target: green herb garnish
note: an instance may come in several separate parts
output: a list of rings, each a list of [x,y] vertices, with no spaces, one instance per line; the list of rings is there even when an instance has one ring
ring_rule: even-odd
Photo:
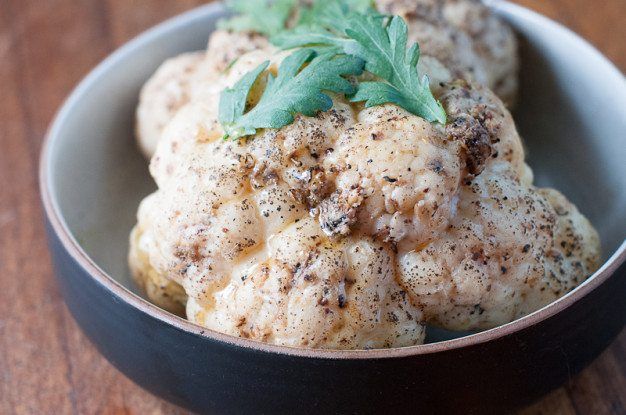
[[[285,29],[286,23],[298,0],[231,0],[226,3],[227,7],[236,14],[228,19],[219,20],[218,25],[219,28],[235,31],[253,31],[267,36],[271,36]]]
[[[355,56],[325,54],[317,56],[312,49],[301,49],[286,58],[279,67],[277,77],[268,74],[267,85],[258,103],[245,114],[245,106],[251,87],[268,65],[267,61],[247,74],[231,88],[225,90],[220,98],[219,119],[225,131],[225,138],[236,139],[245,136],[255,134],[258,129],[269,128],[280,128],[293,122],[295,115],[299,113],[310,117],[321,111],[327,111],[333,106],[333,100],[323,91],[348,94],[355,94],[355,87],[344,76],[361,74],[365,63]]]
[[[387,103],[393,103],[418,116],[430,122],[446,123],[446,114],[441,104],[435,99],[430,90],[428,77],[424,75],[421,79],[416,69],[420,54],[418,43],[413,44],[410,49],[406,50],[408,31],[407,26],[403,19],[397,16],[393,17],[387,27],[383,27],[377,19],[371,16],[355,14],[350,17],[350,28],[346,29],[346,34],[357,42],[358,46],[351,53],[366,61],[364,69],[382,79],[380,81],[360,83],[357,93],[351,100],[354,102],[365,101],[367,107],[381,105]]]
[[[305,7],[301,9],[300,16],[296,26],[299,27],[323,27],[342,32],[346,29],[346,18],[349,13],[355,12],[360,13],[373,13],[378,14],[374,7],[374,2],[371,0],[317,0],[309,7]]]
[[[349,20],[353,13],[362,13],[382,21],[385,16],[378,13],[373,7],[373,3],[369,0],[316,0],[311,7],[303,9],[301,16],[296,26],[292,29],[288,29],[278,32],[270,39],[273,44],[283,49],[289,49],[302,46],[313,47],[319,50],[325,49],[329,51],[334,50],[338,53],[345,51],[349,53],[356,41],[346,38],[345,30],[349,28]]]
[[[218,118],[220,122],[226,130],[228,126],[234,125],[239,118],[244,114],[248,97],[251,89],[261,73],[268,67],[270,61],[266,61],[253,70],[245,74],[233,87],[224,89],[221,94],[220,98]]]
[[[379,14],[373,7],[371,0],[317,0],[312,6],[303,10],[294,29],[285,29],[286,17],[282,22],[281,29],[276,28],[270,40],[281,49],[306,48],[297,51],[286,59],[280,67],[276,80],[269,74],[267,86],[258,104],[248,112],[244,114],[247,97],[254,82],[267,67],[267,62],[246,75],[233,87],[224,91],[220,103],[220,119],[227,137],[238,138],[255,133],[258,128],[280,128],[293,122],[296,112],[309,116],[332,108],[332,99],[322,91],[343,93],[349,96],[352,102],[365,102],[365,106],[369,107],[392,103],[430,122],[446,123],[446,112],[430,91],[428,76],[419,76],[417,69],[420,52],[418,44],[413,44],[407,51],[408,29],[404,20],[398,16],[390,17]],[[364,68],[379,79],[352,85],[343,76],[360,74]],[[259,0],[247,0],[253,4]],[[303,70],[301,66],[310,61]]]
[[[380,78],[380,81],[361,83],[352,101],[365,101],[367,107],[391,103],[400,106],[408,111],[429,121],[445,124],[446,116],[444,109],[431,93],[427,76],[420,77],[416,69],[420,54],[419,47],[415,43],[407,52],[408,29],[403,19],[397,16],[391,18],[388,24],[383,24],[381,16],[374,13],[365,14],[352,12],[348,12],[341,17],[345,33],[342,34],[318,20],[319,25],[308,27],[298,27],[291,31],[281,32],[272,38],[273,43],[284,49],[288,49],[305,46],[320,49],[326,47],[334,51],[340,50],[347,54],[357,56],[366,62],[365,69]]]

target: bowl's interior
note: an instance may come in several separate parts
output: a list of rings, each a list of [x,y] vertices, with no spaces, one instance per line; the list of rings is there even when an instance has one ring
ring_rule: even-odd
[[[130,277],[126,260],[129,232],[134,224],[138,203],[156,187],[148,174],[146,162],[136,148],[133,135],[135,108],[140,87],[165,59],[185,51],[202,49],[221,11],[217,5],[210,5],[176,19],[149,32],[115,54],[84,82],[65,107],[51,132],[48,156],[49,187],[52,198],[71,233],[96,264],[129,290],[137,291]],[[594,224],[600,232],[605,260],[617,250],[626,235],[626,88],[623,77],[598,54],[566,30],[526,10],[499,2],[498,11],[516,28],[522,39],[522,77],[521,100],[515,114],[518,127],[526,141],[529,163],[535,172],[537,185],[555,187],[567,195]],[[437,333],[430,341],[448,337],[445,333]]]

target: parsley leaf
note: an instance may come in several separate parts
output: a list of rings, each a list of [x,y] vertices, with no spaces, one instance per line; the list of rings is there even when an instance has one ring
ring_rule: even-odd
[[[318,55],[312,49],[301,49],[286,58],[279,67],[277,77],[269,74],[266,87],[258,103],[244,115],[242,110],[251,86],[267,66],[267,62],[244,76],[234,87],[224,92],[220,100],[219,120],[225,130],[225,138],[236,139],[245,136],[255,134],[258,129],[269,128],[279,128],[292,123],[296,113],[312,116],[321,111],[327,111],[333,106],[333,100],[322,91],[329,91],[337,93],[351,94],[355,93],[355,88],[343,75],[358,75],[362,72],[364,63],[361,59],[346,55],[334,56],[330,54]]]
[[[246,104],[249,93],[253,85],[261,73],[266,70],[269,65],[269,61],[265,61],[255,69],[247,73],[231,88],[227,88],[221,93],[219,107],[219,121],[223,124],[231,124],[244,114]]]
[[[447,123],[445,111],[431,93],[427,76],[420,78],[417,71],[417,64],[420,55],[419,46],[415,43],[407,52],[408,29],[403,19],[397,16],[393,17],[388,24],[384,25],[380,15],[374,12],[365,14],[346,11],[344,7],[344,13],[340,18],[343,22],[344,33],[339,33],[326,26],[323,19],[318,21],[321,26],[301,27],[291,31],[278,33],[272,40],[276,45],[284,49],[306,46],[321,50],[326,47],[333,51],[341,50],[347,54],[357,56],[366,62],[365,69],[380,78],[380,81],[361,83],[356,94],[352,99],[353,102],[365,101],[367,107],[391,103],[398,105],[410,112],[431,122]]]
[[[303,10],[300,18],[294,29],[278,32],[270,39],[273,44],[283,49],[289,49],[303,46],[314,47],[319,50],[327,48],[348,53],[354,48],[355,41],[346,37],[345,32],[349,27],[349,18],[354,13],[361,13],[382,20],[385,16],[377,12],[371,0],[316,0],[311,7]]]
[[[231,0],[227,2],[227,7],[236,14],[228,19],[218,21],[218,28],[236,31],[252,31],[269,36],[271,36],[285,29],[286,23],[298,0]]]
[[[343,33],[346,27],[346,18],[348,14],[352,12],[365,13],[377,13],[372,0],[316,0],[310,7],[302,9],[300,17],[297,26],[306,26],[310,27],[319,26]]]
[[[296,48],[305,46],[309,48],[313,48],[319,51],[325,50],[332,51],[338,54],[356,49],[356,43],[354,40],[345,38],[322,27],[314,26],[299,26],[289,31],[284,31],[272,37],[271,42],[276,46],[284,50]]]
[[[346,34],[357,42],[358,46],[352,53],[366,61],[365,69],[383,80],[381,81],[361,83],[357,92],[352,101],[366,101],[366,106],[370,107],[387,103],[393,103],[430,122],[446,123],[446,113],[442,106],[433,96],[429,86],[429,81],[426,75],[420,79],[416,68],[420,54],[419,47],[416,42],[407,52],[408,27],[403,19],[397,16],[393,17],[387,27],[383,27],[374,17],[354,13],[349,20],[350,28],[346,29]]]

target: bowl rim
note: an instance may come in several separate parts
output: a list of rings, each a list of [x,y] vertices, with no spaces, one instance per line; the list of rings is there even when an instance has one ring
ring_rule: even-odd
[[[206,328],[167,312],[131,291],[101,269],[86,253],[72,234],[62,215],[54,194],[50,171],[52,146],[59,136],[63,125],[81,98],[101,76],[125,56],[133,53],[144,44],[166,32],[177,30],[195,20],[202,20],[208,15],[223,12],[223,6],[219,1],[193,9],[169,19],[147,30],[112,53],[87,75],[70,94],[55,116],[44,139],[39,162],[40,194],[46,217],[63,248],[90,277],[121,301],[162,322],[186,333],[253,351],[316,359],[388,359],[429,354],[466,348],[501,338],[523,330],[539,323],[565,310],[603,284],[626,260],[626,239],[604,264],[582,284],[563,297],[526,316],[501,326],[459,338],[434,343],[387,349],[356,350],[311,349],[270,344],[255,340],[243,339]],[[503,11],[521,16],[537,25],[558,31],[572,38],[585,53],[594,55],[603,66],[605,71],[617,77],[623,77],[619,69],[593,46],[565,26],[524,7],[504,1],[489,3],[497,11]]]

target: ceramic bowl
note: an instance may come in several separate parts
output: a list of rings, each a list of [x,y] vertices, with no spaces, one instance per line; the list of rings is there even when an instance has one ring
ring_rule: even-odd
[[[505,2],[494,2],[494,9],[518,31],[522,44],[522,93],[516,120],[527,144],[530,165],[534,168],[539,185],[553,186],[564,192],[591,220],[600,232],[605,255],[603,265],[585,284],[558,301],[526,317],[502,327],[463,337],[408,348],[362,351],[318,351],[274,346],[215,333],[161,310],[141,297],[131,280],[126,263],[129,236],[139,201],[154,189],[145,161],[136,149],[133,134],[134,112],[140,87],[165,59],[186,51],[202,49],[223,9],[218,3],[205,6],[161,24],[121,48],[95,69],[76,89],[60,111],[49,132],[41,158],[41,190],[56,274],[68,307],[87,336],[113,365],[146,389],[181,406],[203,413],[382,413],[499,412],[527,404],[566,381],[596,357],[622,329],[626,320],[626,242],[626,87],[623,75],[591,46],[568,30],[533,12]]]

